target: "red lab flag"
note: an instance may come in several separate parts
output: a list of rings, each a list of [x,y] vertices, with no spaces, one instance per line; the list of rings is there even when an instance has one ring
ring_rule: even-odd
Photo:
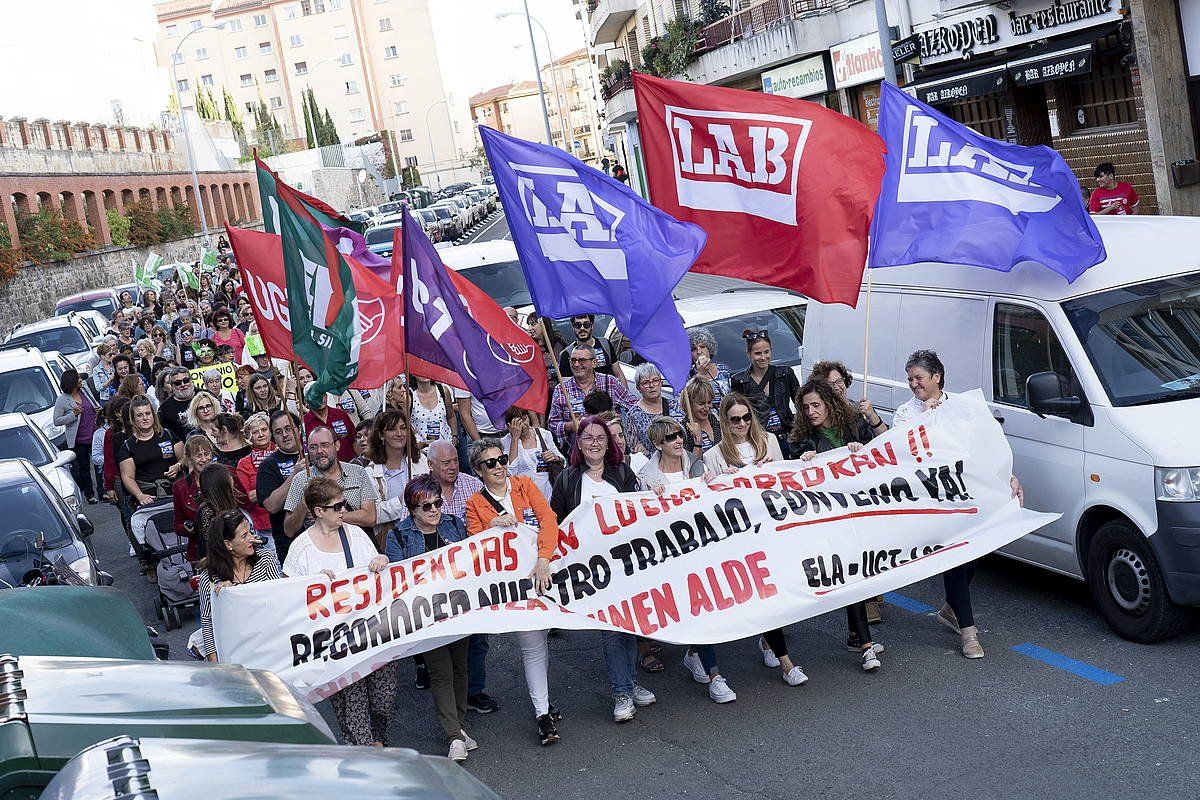
[[[734,277],[796,290],[820,302],[856,305],[867,253],[868,233],[884,170],[884,140],[859,122],[814,103],[779,96],[661,79],[634,73],[634,89],[652,203],[677,219],[696,223],[708,233],[708,242],[691,271]]]

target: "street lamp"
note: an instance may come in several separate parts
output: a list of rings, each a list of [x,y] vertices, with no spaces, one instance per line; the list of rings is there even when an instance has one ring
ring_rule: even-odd
[[[512,15],[525,16],[527,21],[531,52],[533,60],[543,118],[548,145],[553,146],[553,141],[544,89],[541,77],[540,66],[536,52],[536,46],[533,34],[533,19],[528,12],[528,0],[524,0],[525,12],[501,12],[496,15],[497,20]]]
[[[434,137],[430,125],[429,115],[433,108],[440,104],[446,104],[448,119],[450,111],[449,104],[449,96],[445,96],[430,105],[426,110],[425,119],[426,124],[425,128],[428,135],[431,155],[431,166],[433,167],[438,189],[441,189],[440,171],[438,170],[436,158],[434,150]]]
[[[514,16],[525,16],[530,23],[536,24],[541,31],[545,40],[547,53],[550,59],[550,66],[551,76],[554,83],[554,89],[560,124],[560,131],[563,137],[563,150],[571,152],[569,142],[568,131],[569,119],[564,122],[563,101],[562,103],[563,93],[559,84],[559,77],[555,59],[547,31],[541,21],[525,12],[508,12],[496,13],[496,20]],[[543,109],[545,112],[545,102],[543,96]],[[541,86],[539,69],[539,91]],[[531,30],[531,49],[533,47]],[[535,52],[535,69],[537,61]]]
[[[551,61],[550,67],[552,78],[554,82],[555,103],[558,111],[560,133],[562,134],[564,143],[564,150],[568,149],[565,145],[567,138],[567,128],[564,122],[565,118],[568,124],[570,123],[569,114],[564,115],[563,106],[563,99],[565,92],[560,89],[558,71],[555,67],[555,60],[553,54],[549,49],[548,36],[547,38],[547,49],[550,55]],[[522,43],[513,45],[514,49],[522,49],[528,45]]]
[[[174,92],[179,103],[182,128],[186,146],[186,151],[193,189],[204,240],[206,246],[210,245],[210,234],[207,224],[204,206],[200,191],[192,143],[190,137],[187,120],[179,94],[179,84],[177,73],[178,54],[185,41],[192,35],[201,30],[212,29],[217,30],[225,28],[226,23],[220,22],[215,24],[194,28],[185,35],[177,45],[173,53],[171,67]]]

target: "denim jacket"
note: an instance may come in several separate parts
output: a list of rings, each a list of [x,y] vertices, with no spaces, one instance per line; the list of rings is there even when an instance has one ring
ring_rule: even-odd
[[[415,557],[425,552],[425,535],[417,529],[411,516],[401,521],[388,532],[385,547],[385,551],[389,561],[396,562]],[[467,534],[464,522],[453,515],[443,514],[437,528],[437,535],[446,543],[458,542],[466,538]]]

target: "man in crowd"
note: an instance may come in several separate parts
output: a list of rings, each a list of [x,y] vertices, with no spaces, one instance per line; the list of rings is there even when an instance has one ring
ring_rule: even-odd
[[[195,392],[194,384],[188,371],[181,367],[171,368],[169,376],[165,380],[165,386],[170,389],[171,395],[160,403],[158,414],[162,425],[171,432],[177,441],[185,441],[192,430],[187,417],[187,412]]]
[[[348,509],[343,521],[370,530],[376,523],[376,505],[377,495],[374,485],[365,469],[355,464],[341,462],[338,455],[339,440],[330,427],[318,424],[308,430],[308,468],[294,471],[291,483],[283,505],[285,513],[284,532],[289,537],[295,537],[309,524],[306,520],[307,512],[303,498],[305,486],[313,476],[327,477],[340,483]],[[353,433],[350,440],[353,445]]]
[[[550,429],[556,439],[566,447],[572,442],[578,426],[579,418],[584,412],[584,398],[595,390],[605,392],[612,400],[614,410],[621,416],[636,403],[636,399],[621,381],[610,375],[597,373],[595,365],[595,351],[587,345],[580,344],[573,352],[569,361],[571,373],[554,392],[548,421]]]
[[[1094,174],[1098,187],[1092,191],[1088,203],[1089,213],[1096,215],[1136,215],[1140,198],[1129,182],[1117,181],[1115,175],[1115,166],[1110,162],[1103,162],[1095,168]]]
[[[284,505],[291,488],[294,476],[305,472],[309,463],[300,453],[299,425],[298,419],[292,412],[280,410],[273,413],[268,423],[276,450],[265,458],[259,467],[255,489],[259,504],[268,512],[278,555],[281,561],[286,559],[287,551],[291,540],[285,531],[285,516]]]
[[[355,458],[354,445],[356,427],[347,413],[338,406],[328,406],[326,394],[310,401],[309,410],[304,414],[304,429],[310,433],[317,427],[328,427],[337,437],[338,449],[337,457],[340,461],[349,462]],[[369,524],[374,525],[374,519]]]
[[[564,376],[569,372],[570,360],[577,348],[586,346],[592,351],[594,358],[594,370],[602,374],[614,375],[613,366],[616,361],[616,356],[611,342],[593,335],[595,316],[591,314],[572,316],[571,323],[575,338],[568,346],[563,349],[559,357],[559,373]]]

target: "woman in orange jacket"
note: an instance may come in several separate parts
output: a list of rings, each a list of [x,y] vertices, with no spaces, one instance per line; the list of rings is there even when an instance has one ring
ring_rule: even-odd
[[[537,530],[537,561],[531,576],[536,591],[540,594],[549,590],[551,584],[549,562],[558,542],[557,518],[547,500],[530,478],[508,475],[508,457],[499,439],[486,437],[471,443],[468,452],[469,460],[475,472],[483,482],[483,488],[468,500],[466,506],[467,529],[471,536],[492,528],[514,527],[520,523]],[[547,745],[559,740],[556,724],[562,715],[549,703],[547,630],[517,632],[528,687],[535,714],[541,744]]]

